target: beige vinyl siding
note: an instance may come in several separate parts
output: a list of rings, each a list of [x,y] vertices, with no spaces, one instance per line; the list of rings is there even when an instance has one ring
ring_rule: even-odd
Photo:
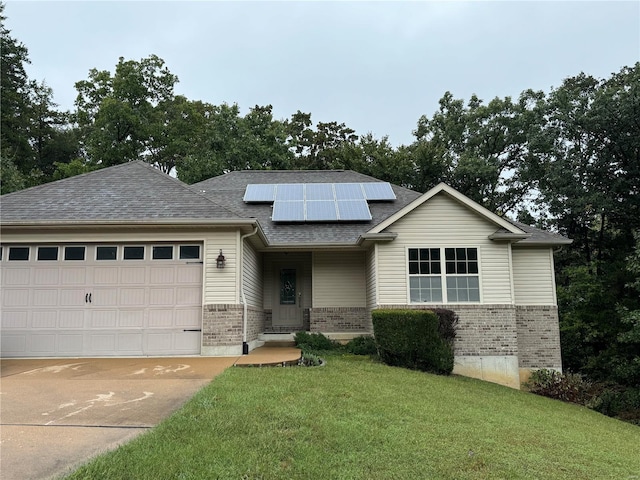
[[[260,255],[250,243],[245,240],[244,249],[244,257],[243,282],[245,297],[247,304],[255,307],[262,308],[263,304],[262,264]]]
[[[205,237],[204,256],[204,304],[236,304],[240,303],[239,296],[239,289],[237,283],[237,258],[238,232],[234,231],[226,232],[211,232]],[[222,248],[226,263],[223,269],[216,268],[216,260]]]
[[[281,268],[298,268],[302,273],[302,278],[298,278],[297,280],[301,286],[302,294],[301,302],[304,308],[311,308],[312,276],[311,255],[305,252],[299,253],[264,253],[264,283],[263,290],[264,308],[269,309],[273,308],[273,300],[279,287],[279,279],[275,270]]]
[[[313,256],[313,307],[366,307],[365,257],[365,252],[316,252]]]
[[[375,245],[366,253],[366,263],[365,267],[366,281],[366,307],[373,310],[377,304],[377,297],[376,256],[377,246]]]
[[[556,305],[555,284],[552,249],[548,248],[517,248],[514,246],[512,253],[514,276],[514,287],[516,304],[521,305]]]
[[[490,241],[487,237],[499,229],[496,225],[484,219],[446,194],[441,192],[390,226],[385,231],[394,232],[399,236],[392,242],[378,245],[378,304],[404,304],[409,302],[408,290],[407,249],[411,247],[473,247],[478,248],[480,277],[480,290],[481,304],[513,304],[511,292],[511,275],[509,265],[509,244]]]

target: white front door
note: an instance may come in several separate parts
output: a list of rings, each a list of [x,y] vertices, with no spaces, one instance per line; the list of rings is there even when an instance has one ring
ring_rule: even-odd
[[[2,246],[2,309],[0,313],[1,353],[3,357],[38,356],[183,355],[200,353],[202,312],[202,246],[194,244],[113,244]]]

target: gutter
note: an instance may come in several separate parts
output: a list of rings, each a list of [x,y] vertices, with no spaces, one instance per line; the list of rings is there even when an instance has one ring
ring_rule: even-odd
[[[258,231],[258,227],[256,225],[252,232],[245,234],[240,237],[240,293],[243,306],[243,338],[242,351],[243,355],[247,355],[249,352],[249,346],[247,342],[248,307],[247,304],[244,289],[244,283],[243,279],[244,269],[243,270],[244,262],[244,240],[248,237],[255,235]]]

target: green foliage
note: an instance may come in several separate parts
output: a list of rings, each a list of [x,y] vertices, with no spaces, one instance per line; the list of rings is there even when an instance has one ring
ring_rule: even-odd
[[[572,403],[583,404],[589,399],[589,391],[591,384],[585,381],[581,375],[569,373],[564,374],[554,370],[544,369],[534,370],[524,386],[531,392],[540,395]]]
[[[635,424],[640,426],[640,388],[620,388],[610,387],[605,389],[598,395],[593,398],[589,403],[589,407],[605,415]]]
[[[345,346],[346,351],[352,354],[357,355],[370,355],[372,356],[377,355],[377,348],[376,343],[373,337],[369,336],[358,336],[349,341]]]
[[[25,188],[26,184],[25,178],[11,159],[0,157],[0,194],[2,195],[16,191]]]
[[[319,366],[323,364],[323,360],[319,356],[309,352],[303,352],[302,356],[298,364],[302,366]]]
[[[334,341],[319,333],[299,332],[295,334],[294,339],[296,346],[306,352],[339,350],[341,347],[340,343]]]
[[[439,332],[439,317],[431,311],[411,310],[374,310],[372,314],[374,333],[380,357],[386,364],[442,374],[450,374],[453,369],[454,355],[452,346],[450,342],[442,338]]]
[[[441,308],[430,309],[437,315],[439,321],[438,329],[441,338],[449,342],[453,342],[456,337],[456,332],[459,319],[458,315],[452,310]]]

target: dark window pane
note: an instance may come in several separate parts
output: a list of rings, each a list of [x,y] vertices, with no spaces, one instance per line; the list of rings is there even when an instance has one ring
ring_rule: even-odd
[[[439,262],[431,262],[431,273],[434,274],[440,274],[441,272],[441,266]]]
[[[56,261],[58,258],[58,247],[38,247],[38,254],[37,259],[40,261]]]
[[[430,249],[430,252],[431,260],[440,260],[440,249],[433,248],[435,249]]]
[[[173,259],[173,246],[153,246],[153,252],[152,259]]]
[[[409,260],[418,260],[418,249],[409,249]]]
[[[466,274],[467,272],[467,267],[466,262],[457,262],[457,272],[455,273],[462,274]]]
[[[124,246],[124,260],[140,260],[144,259],[144,246]]]
[[[445,251],[445,260],[455,260],[455,249],[451,248],[446,248]]]
[[[200,245],[181,245],[179,253],[181,259],[200,259]]]
[[[117,260],[117,246],[99,246],[97,247],[96,260]]]
[[[475,248],[470,248],[468,249],[467,250],[467,255],[469,260],[477,260],[477,249]]]
[[[29,261],[29,247],[9,247],[9,261]]]
[[[477,274],[478,272],[478,266],[477,262],[469,262],[468,267],[468,273],[473,274]]]
[[[430,273],[429,262],[420,262],[420,273],[423,274],[428,274]]]
[[[466,260],[466,249],[464,248],[457,248],[456,250],[456,254],[457,260]]]
[[[420,249],[420,260],[429,260],[429,249]]]
[[[454,274],[455,272],[455,262],[446,262],[446,273],[449,274]]]
[[[70,246],[66,247],[65,246],[64,260],[73,261],[81,261],[85,259],[85,246]]]
[[[419,273],[418,268],[418,263],[416,262],[409,262],[409,273],[412,274],[417,274]]]

